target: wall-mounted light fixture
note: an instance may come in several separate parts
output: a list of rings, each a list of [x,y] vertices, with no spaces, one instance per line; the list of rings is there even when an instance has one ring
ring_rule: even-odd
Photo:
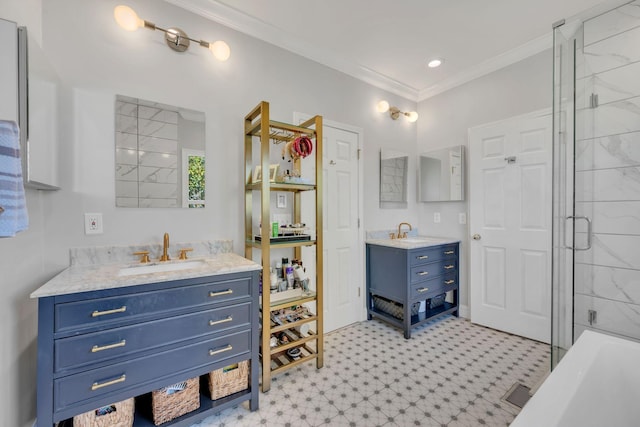
[[[183,52],[187,50],[191,41],[197,43],[201,46],[207,48],[211,51],[215,58],[221,61],[226,61],[230,55],[230,49],[227,43],[223,41],[217,41],[210,43],[206,41],[189,38],[185,32],[177,27],[165,29],[158,26],[151,22],[140,19],[135,11],[129,7],[124,5],[120,5],[114,8],[114,17],[119,26],[128,31],[135,31],[139,28],[147,28],[153,30],[159,30],[165,33],[165,40],[168,46],[172,49],[179,52]]]
[[[400,115],[404,115],[409,122],[413,122],[417,121],[418,117],[418,113],[414,111],[408,112],[404,112],[396,107],[391,106],[387,101],[383,100],[377,103],[377,111],[381,113],[385,113],[385,112],[389,111],[390,116],[393,120],[397,120]]]

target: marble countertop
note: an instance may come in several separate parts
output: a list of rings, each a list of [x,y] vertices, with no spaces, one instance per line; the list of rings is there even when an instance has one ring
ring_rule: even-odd
[[[147,264],[131,263],[73,265],[60,273],[30,295],[31,298],[36,298],[109,289],[191,278],[201,277],[247,271],[260,270],[262,266],[235,253],[222,253],[205,257],[193,258],[183,261],[179,260],[162,263],[155,262]],[[172,264],[189,263],[194,266],[194,261],[199,262],[192,268],[174,271],[169,271],[121,276],[120,272],[124,269],[160,264],[167,265]]]
[[[460,240],[458,239],[439,237],[415,236],[409,236],[408,238],[398,239],[382,238],[384,239],[367,239],[365,243],[370,244],[405,249],[414,249],[426,247],[435,246],[460,242]]]

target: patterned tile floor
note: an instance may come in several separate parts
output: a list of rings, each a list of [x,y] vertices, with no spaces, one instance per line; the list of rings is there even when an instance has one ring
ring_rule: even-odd
[[[508,426],[520,410],[500,400],[516,381],[531,388],[542,378],[549,364],[549,345],[475,325],[464,319],[445,317],[425,324],[413,330],[411,340],[405,340],[401,331],[377,320],[358,323],[325,335],[325,363],[322,369],[317,370],[314,363],[307,363],[273,378],[271,391],[260,394],[260,410],[251,413],[246,403],[208,418],[192,427],[279,426],[303,427],[324,425],[335,426],[492,426]]]

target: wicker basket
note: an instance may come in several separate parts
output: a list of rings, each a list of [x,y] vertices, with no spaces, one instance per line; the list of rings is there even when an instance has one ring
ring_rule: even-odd
[[[429,309],[433,309],[441,306],[444,305],[445,299],[446,297],[446,293],[445,293],[434,296],[433,298],[427,299],[427,306]]]
[[[404,309],[403,305],[399,303],[380,296],[375,295],[372,297],[374,308],[375,308],[396,318],[402,320],[404,319]],[[420,302],[412,303],[411,310],[411,315],[417,315],[419,311]]]
[[[215,400],[246,389],[248,388],[249,370],[249,360],[237,363],[239,364],[229,366],[210,372],[208,376],[209,378],[209,390],[211,395],[211,399]]]
[[[134,416],[134,398],[130,398],[101,408],[78,415],[73,417],[73,423],[74,427],[129,427],[133,426]]]
[[[199,376],[188,380],[182,383],[156,390],[151,393],[151,401],[153,420],[154,424],[159,425],[165,423],[194,410],[200,408],[199,383]],[[184,386],[183,390],[175,391],[177,389],[181,388]]]

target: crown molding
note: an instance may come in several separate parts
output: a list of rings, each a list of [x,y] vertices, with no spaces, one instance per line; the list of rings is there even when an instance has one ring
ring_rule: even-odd
[[[398,95],[413,101],[418,99],[418,90],[414,88],[336,54],[330,51],[310,44],[294,35],[215,0],[164,0],[167,2],[233,29],[294,53],[344,73],[371,85]]]
[[[551,30],[549,33],[537,38],[497,56],[487,59],[479,64],[425,89],[419,91],[418,102],[423,101],[429,98],[486,75],[553,47],[553,35]]]

